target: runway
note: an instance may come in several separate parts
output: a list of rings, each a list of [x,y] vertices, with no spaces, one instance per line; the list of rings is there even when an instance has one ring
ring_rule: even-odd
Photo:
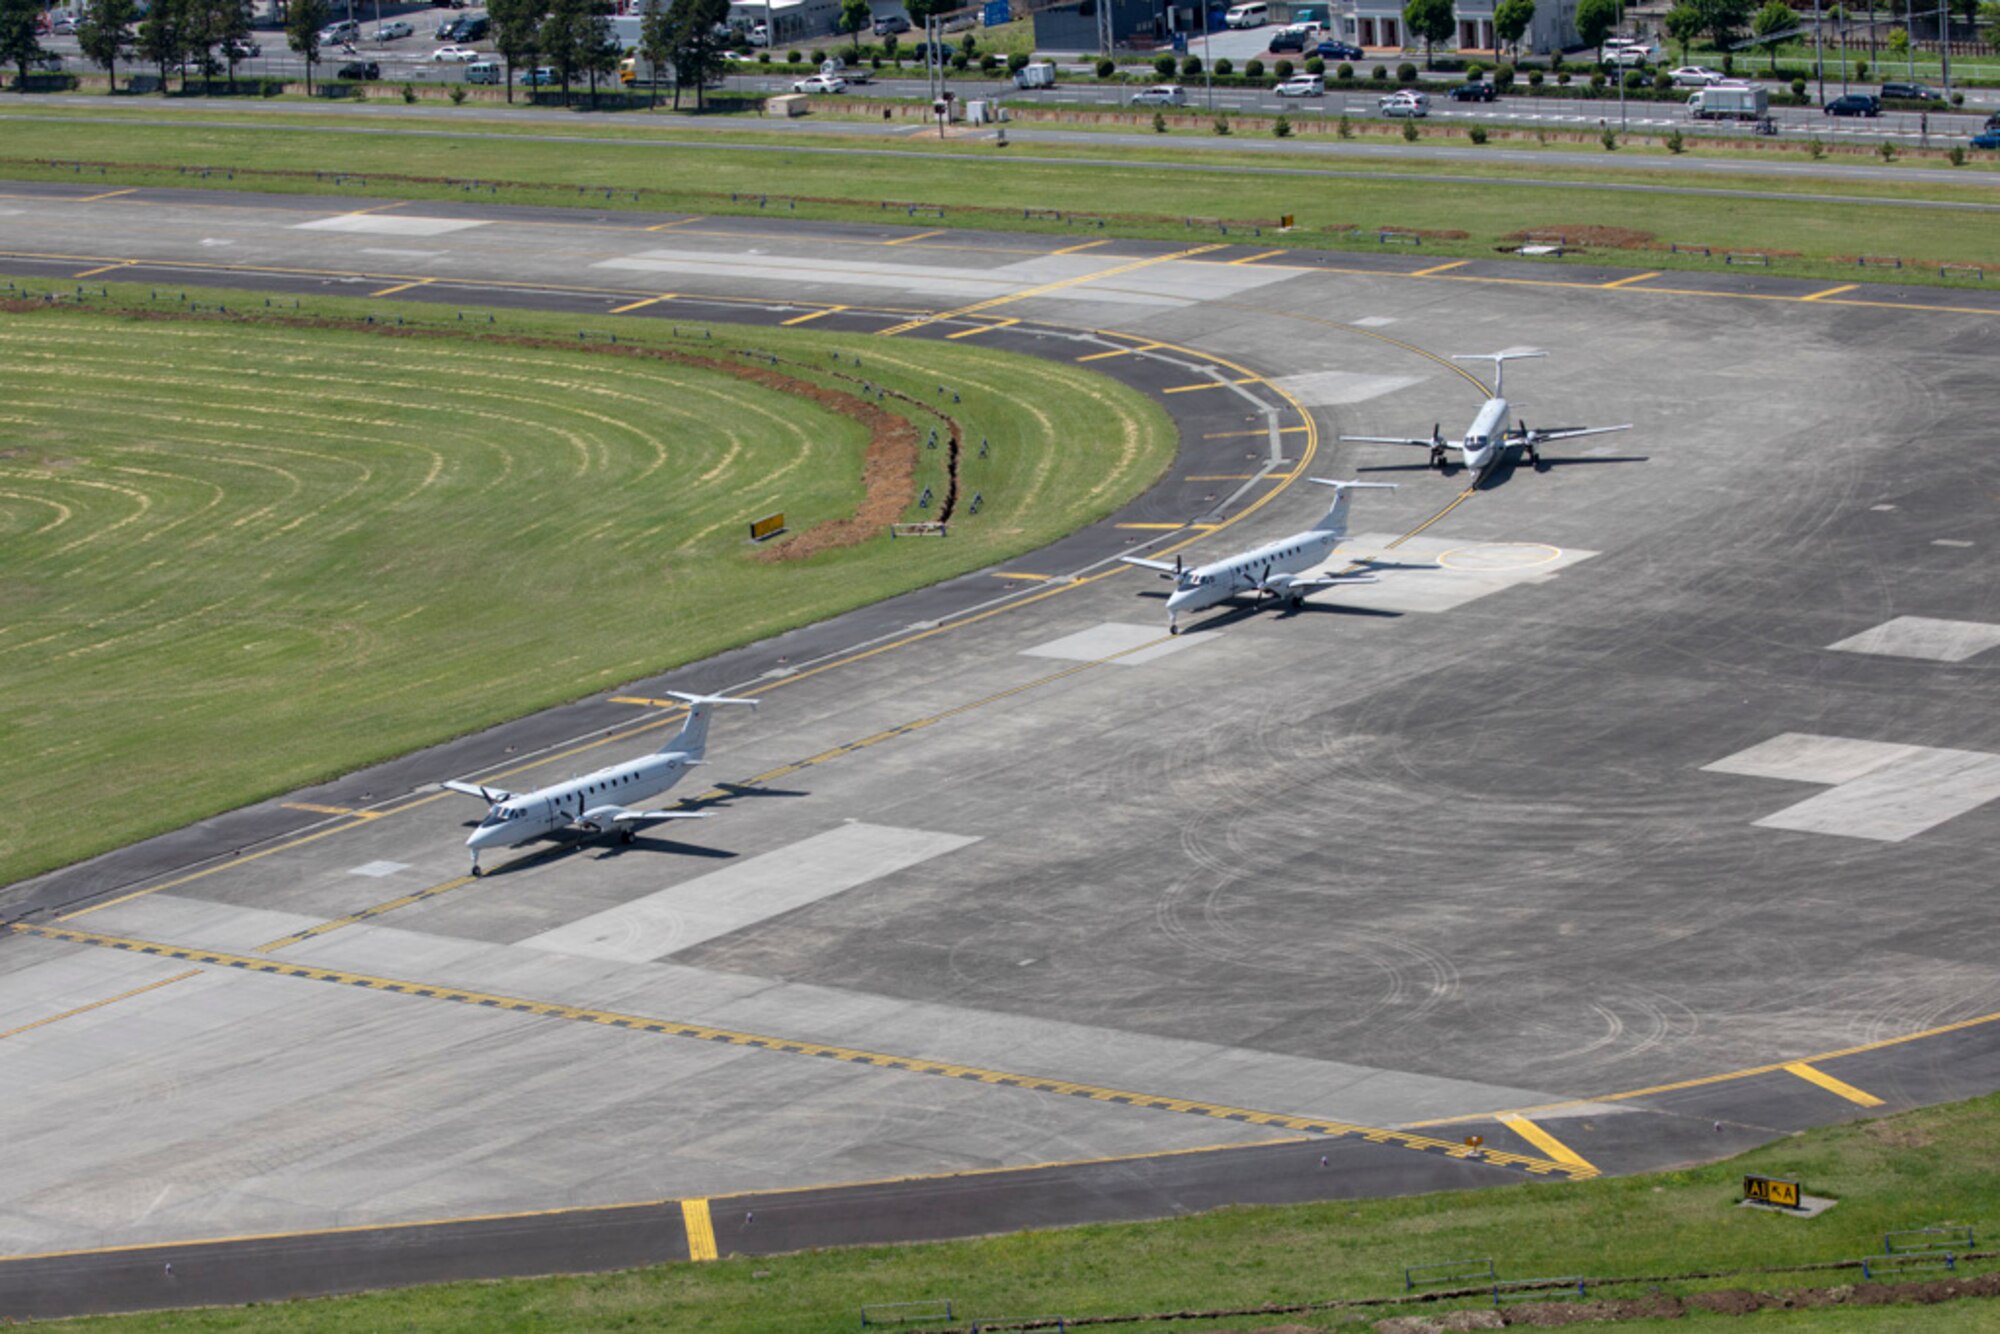
[[[1990,1091],[2000,1080],[1990,865],[2000,811],[1992,497],[1967,482],[1997,397],[1988,370],[2000,296],[1763,279],[927,229],[15,184],[0,187],[0,268],[32,291],[102,279],[540,309],[714,325],[808,323],[883,359],[905,338],[951,338],[1093,367],[1158,396],[1185,442],[1172,475],[1124,512],[1039,554],[0,891],[0,1078],[19,1091],[0,1118],[15,1164],[0,1195],[0,1314],[66,1314],[1153,1216],[1212,1205],[1588,1177],[1716,1156],[1804,1126]],[[699,833],[523,850],[471,881],[460,846],[478,805],[433,785],[460,776],[527,785],[658,744],[667,688],[761,694],[761,712],[717,724]],[[1156,580],[1114,559],[1135,551],[1213,558],[1305,526],[1326,504],[1303,475],[1394,479],[1400,490],[1360,493],[1348,552],[1421,565],[1287,612],[1223,610],[1168,638]],[[1575,453],[1600,465],[1505,469],[1477,490],[1338,435],[1451,432],[1482,397],[1449,353],[1549,347],[1507,383],[1526,420],[1636,423]]]

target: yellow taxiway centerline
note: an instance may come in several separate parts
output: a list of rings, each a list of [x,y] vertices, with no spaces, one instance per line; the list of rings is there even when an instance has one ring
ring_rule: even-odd
[[[1866,1092],[1818,1069],[1806,1062],[1791,1062],[1782,1067],[1788,1072],[1862,1107],[1878,1107],[1884,1105],[1884,1100]]]

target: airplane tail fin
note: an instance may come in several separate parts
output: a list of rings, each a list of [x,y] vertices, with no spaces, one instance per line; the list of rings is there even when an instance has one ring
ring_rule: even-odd
[[[688,716],[679,732],[661,747],[662,752],[674,751],[684,753],[698,759],[705,753],[710,716],[715,705],[748,705],[754,709],[760,701],[755,699],[700,695],[667,690],[668,695],[685,702],[690,706]]]
[[[1350,500],[1349,490],[1360,488],[1395,489],[1396,484],[1391,483],[1315,478],[1307,479],[1316,484],[1329,486],[1337,489],[1334,502],[1322,519],[1314,525],[1314,531],[1331,533],[1337,540],[1347,534]]]
[[[1503,398],[1502,385],[1505,363],[1510,360],[1546,357],[1548,353],[1544,350],[1530,349],[1517,349],[1491,354],[1454,354],[1452,359],[1462,361],[1480,361],[1493,363],[1495,370],[1495,379],[1492,397]]]

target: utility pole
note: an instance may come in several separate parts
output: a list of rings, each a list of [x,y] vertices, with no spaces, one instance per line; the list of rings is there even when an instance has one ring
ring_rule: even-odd
[[[1914,50],[1916,42],[1914,34],[1914,0],[1906,0],[1906,20],[1905,24],[1906,42],[1906,77],[1914,83]]]
[[[1822,35],[1822,23],[1821,0],[1814,0],[1814,60],[1818,100],[1823,106],[1825,102],[1825,86]]]
[[[1946,0],[1939,0],[1939,17],[1941,72],[1944,93],[1948,99],[1951,88],[1950,55],[1950,18]]]

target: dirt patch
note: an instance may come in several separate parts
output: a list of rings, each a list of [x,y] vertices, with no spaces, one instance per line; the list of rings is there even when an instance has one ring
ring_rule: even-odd
[[[1507,234],[1505,240],[1522,243],[1558,241],[1569,247],[1598,247],[1616,249],[1645,249],[1658,245],[1656,234],[1635,229],[1592,225],[1550,225]]]
[[[1453,229],[1424,229],[1404,227],[1393,224],[1382,224],[1378,227],[1371,227],[1364,230],[1395,232],[1401,234],[1436,240],[1463,240],[1469,238],[1469,233],[1463,230]]]
[[[856,394],[820,385],[769,366],[757,366],[665,348],[609,343],[577,344],[558,339],[520,335],[478,334],[450,329],[381,325],[329,318],[271,316],[254,323],[366,333],[389,337],[471,340],[502,345],[642,358],[725,374],[775,392],[810,401],[824,409],[860,423],[869,434],[863,462],[863,499],[853,516],[828,521],[759,549],[754,558],[766,561],[802,559],[827,550],[859,544],[898,519],[915,499],[915,472],[919,450],[916,424]],[[252,323],[222,313],[166,311],[108,305],[93,308],[123,317],[167,322],[186,321]],[[24,313],[59,309],[55,303],[0,299],[0,312]],[[73,466],[76,460],[46,460],[43,467]],[[946,418],[956,447],[958,425]]]
[[[1862,1132],[1873,1141],[1897,1149],[1927,1148],[1935,1142],[1933,1136],[1920,1129],[1885,1120],[1863,1123]]]

